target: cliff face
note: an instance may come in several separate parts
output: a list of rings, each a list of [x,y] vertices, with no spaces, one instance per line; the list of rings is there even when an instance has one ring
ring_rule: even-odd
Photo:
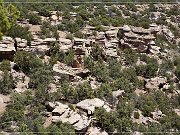
[[[180,88],[180,47],[179,20],[180,8],[172,8],[177,5],[165,4],[154,5],[148,4],[108,4],[104,6],[97,4],[88,4],[73,6],[74,4],[67,5],[59,4],[55,6],[50,5],[50,3],[37,6],[38,4],[27,6],[27,13],[23,13],[21,20],[18,20],[17,25],[23,27],[15,27],[11,34],[6,34],[13,37],[4,37],[0,42],[0,131],[23,132],[51,132],[59,134],[66,132],[65,134],[102,135],[128,133],[133,135],[138,134],[142,135],[142,131],[151,134],[152,131],[160,133],[165,131],[169,132],[176,131],[180,131],[179,127],[180,115],[180,104],[179,100]],[[32,20],[38,21],[38,25],[32,24]]]
[[[124,25],[125,26],[121,28],[122,39],[120,39],[120,47],[125,48],[132,48],[142,53],[143,51],[144,53],[149,52],[150,47],[151,45],[155,45],[156,35],[156,34],[158,31],[158,26],[157,28],[153,28],[145,29],[141,27],[136,27]]]
[[[13,59],[13,57],[16,51],[14,44],[15,44],[14,40],[10,37],[3,37],[3,38],[0,42],[0,60],[7,59],[12,61]]]

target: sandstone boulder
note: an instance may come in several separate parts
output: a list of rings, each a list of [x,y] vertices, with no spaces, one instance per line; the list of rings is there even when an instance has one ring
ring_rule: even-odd
[[[146,86],[145,84],[146,89],[158,89],[163,88],[163,87],[166,83],[167,82],[167,78],[165,77],[157,77],[153,78],[144,80],[146,81]]]
[[[179,116],[180,116],[180,109],[174,109],[175,113]]]
[[[164,27],[162,31],[164,35],[169,42],[174,42],[175,38],[174,40],[175,36],[174,35],[168,28]]]
[[[166,116],[159,110],[155,110],[157,111],[151,112],[151,116],[154,120],[158,120],[164,116]]]
[[[131,29],[128,25],[124,25],[123,28],[124,31],[130,31]]]
[[[26,48],[27,46],[27,40],[19,38],[15,38],[15,42],[17,43],[17,49],[20,50],[23,48]]]
[[[134,33],[143,34],[149,34],[150,32],[150,30],[149,29],[145,29],[141,27],[133,27],[131,28]]]
[[[131,134],[133,135],[143,135],[143,133],[136,131]]]
[[[77,107],[87,111],[88,114],[93,114],[93,112],[94,112],[96,107],[102,107],[108,112],[111,110],[109,106],[105,104],[105,102],[100,99],[96,98],[92,99],[86,99],[78,103],[77,102]]]
[[[60,121],[64,123],[68,122],[69,123],[77,130],[80,131],[87,128],[89,125],[91,121],[91,119],[90,119],[84,115],[81,115],[74,111],[70,109],[68,105],[63,104],[59,102],[55,102],[55,104],[52,103],[48,104],[52,106],[52,108],[56,108],[52,111],[52,122],[56,122],[55,123]]]
[[[14,41],[11,37],[2,37],[2,40],[0,40],[0,60],[6,59],[11,60],[13,60],[14,55],[16,51],[15,47],[14,46],[15,42]]]
[[[116,90],[118,91],[113,91],[113,93],[112,93],[114,98],[118,98],[120,96],[124,93],[124,90]]]
[[[10,102],[10,96],[8,95],[9,96],[0,94],[0,114],[4,112],[6,109],[7,104]]]
[[[85,135],[108,135],[108,133],[107,132],[102,130],[101,128],[97,127],[89,127]]]

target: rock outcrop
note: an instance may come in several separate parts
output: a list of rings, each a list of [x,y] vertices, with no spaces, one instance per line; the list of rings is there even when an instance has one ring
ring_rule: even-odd
[[[97,127],[89,127],[85,135],[107,135],[109,134],[105,131],[102,131],[102,129]]]
[[[49,51],[50,47],[50,44],[55,42],[57,40],[54,38],[50,38],[42,39],[36,38],[38,39],[34,39],[31,43],[31,47],[30,45],[29,50],[38,54],[45,54]]]
[[[63,104],[59,102],[57,102],[53,103],[49,102],[48,107],[49,105],[52,110],[53,108],[52,113],[52,122],[56,123],[57,122],[62,121],[60,122],[65,123],[67,122],[71,124],[76,130],[80,131],[87,128],[89,125],[91,121],[92,120],[88,118],[88,117],[84,115],[80,115],[80,114],[70,109],[68,105]]]
[[[4,95],[0,94],[0,114],[4,112],[8,103],[10,102],[10,96],[8,95]]]
[[[174,109],[174,111],[179,117],[180,115],[180,109]]]
[[[53,71],[57,72],[57,73],[69,75],[70,79],[71,77],[73,81],[74,78],[78,79],[79,78],[80,79],[88,76],[89,72],[89,70],[87,69],[77,68],[73,68],[65,65],[65,64],[59,62],[56,64],[54,64],[53,69]]]
[[[60,49],[61,50],[65,52],[66,52],[70,49],[72,48],[73,44],[71,40],[70,39],[60,38],[59,37]]]
[[[155,120],[150,117],[145,117],[143,116],[141,111],[139,110],[133,112],[136,113],[134,112],[139,113],[139,118],[134,118],[134,116],[131,117],[133,122],[134,123],[143,124],[147,125],[149,122],[158,123],[159,123],[159,122]]]
[[[84,39],[78,38],[74,38],[73,41],[73,46],[72,47],[75,51],[76,55],[85,55],[86,50],[85,49],[85,44],[86,40]]]
[[[175,36],[174,35],[168,28],[164,27],[162,30],[162,32],[166,38],[170,43],[175,43]]]
[[[141,27],[136,27],[132,26],[124,25],[124,27],[120,28],[121,32],[120,47],[125,48],[132,48],[140,52],[142,52],[147,53],[149,50],[151,45],[154,45],[154,42],[156,38],[156,35],[157,31],[153,29],[149,28],[150,29],[145,29]]]
[[[24,50],[27,46],[27,40],[19,38],[15,38],[15,42],[17,47],[17,50]]]
[[[148,89],[159,89],[164,88],[165,83],[166,85],[167,79],[168,78],[162,77],[156,77],[154,78],[144,80],[146,81],[146,83],[145,88]]]
[[[110,41],[105,41],[105,46],[104,44],[105,50],[105,52],[106,56],[116,57],[114,58],[120,57],[117,55],[118,41],[119,40],[115,39]]]
[[[12,74],[13,78],[17,78],[18,81],[17,82],[15,90],[16,92],[21,93],[27,90],[28,89],[28,85],[30,81],[30,78],[23,73],[16,72],[15,70],[12,70]]]
[[[158,120],[164,116],[166,116],[159,110],[155,110],[157,111],[151,112],[151,118],[155,119],[153,120]]]
[[[87,115],[88,113],[89,115],[94,113],[96,107],[102,107],[108,112],[110,112],[111,108],[107,105],[106,106],[105,102],[100,99],[96,98],[92,99],[86,99],[76,104],[78,105],[75,105],[79,108],[87,111]]]
[[[4,59],[13,60],[15,52],[16,52],[16,50],[14,46],[15,42],[14,42],[13,38],[9,37],[2,37],[2,40],[0,40],[0,61]]]

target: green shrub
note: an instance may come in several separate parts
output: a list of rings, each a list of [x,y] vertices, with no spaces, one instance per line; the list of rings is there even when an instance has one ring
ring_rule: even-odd
[[[96,27],[102,24],[101,23],[101,22],[99,18],[93,18],[93,19],[89,21],[89,24],[92,26]]]
[[[130,3],[126,4],[126,6],[127,10],[131,10],[132,11],[137,12],[137,8],[135,4],[131,3]]]
[[[121,77],[123,77],[127,79],[132,85],[136,87],[139,86],[140,81],[139,80],[137,77],[136,70],[133,68],[129,68],[127,69],[123,69],[121,73]]]
[[[3,0],[1,0],[0,3],[0,39],[2,39],[2,36],[6,34],[9,29],[15,24],[17,19],[19,18],[20,14],[16,7],[14,5],[10,4],[4,4]]]
[[[29,71],[33,71],[31,70],[39,67],[42,67],[43,65],[42,61],[37,57],[32,54],[33,53],[22,51],[18,51],[15,56],[14,59],[14,61],[20,69],[22,71],[25,73],[27,73],[27,74],[31,72]]]
[[[57,31],[58,29],[58,27],[54,26],[51,25],[50,22],[46,21],[44,21],[41,26],[41,36],[44,36],[46,38],[54,38],[54,36],[57,40],[59,37],[59,35]]]
[[[76,52],[72,49],[71,49],[67,51],[63,60],[64,63],[68,65],[71,65],[74,59],[75,53]]]
[[[124,77],[123,76],[115,80],[113,86],[117,89],[123,90],[127,93],[132,93],[134,89],[134,88],[130,81]]]
[[[18,25],[14,25],[7,33],[7,35],[13,38],[18,38],[16,37],[20,38],[25,39],[30,42],[32,40],[33,36],[28,30],[30,29],[27,27],[23,27]]]
[[[140,59],[146,63],[146,65],[143,65],[135,66],[137,75],[143,76],[147,78],[151,78],[156,76],[158,69],[158,65],[159,67],[157,60],[153,58],[149,58],[149,57],[145,55],[141,55],[140,58]]]
[[[91,71],[93,70],[94,64],[94,60],[93,62],[92,58],[88,57],[84,57],[84,67],[90,70]]]
[[[76,32],[75,32],[74,36],[78,38],[83,38],[84,36],[84,34],[82,32],[78,31]]]
[[[157,9],[154,4],[150,4],[149,7],[149,11],[152,12],[157,12]]]
[[[91,87],[90,84],[89,84],[86,82],[82,83],[84,84],[79,84],[78,86],[74,87],[74,88],[70,86],[66,83],[62,84],[62,87],[60,91],[62,94],[62,95],[65,99],[66,100],[72,103],[76,103],[89,98],[94,98],[95,94],[94,96],[94,91]]]
[[[2,77],[2,80],[0,80],[0,93],[3,94],[10,94],[15,86],[15,82],[12,75],[9,71],[5,70]]]
[[[44,89],[47,88],[47,87],[52,80],[52,74],[51,70],[47,69],[46,69],[42,67],[43,68],[37,68],[32,70],[32,72],[30,76],[30,81],[29,86],[30,84],[31,88],[38,88],[39,85],[43,85]]]
[[[41,24],[41,17],[36,14],[32,13],[29,13],[31,14],[27,14],[29,15],[27,16],[29,20],[29,23],[34,25],[38,25]]]
[[[74,127],[68,123],[65,123],[59,122],[55,124],[51,124],[47,129],[45,129],[46,132],[58,134],[58,133],[62,134],[63,133],[65,135],[76,135],[76,133]]]
[[[110,26],[110,19],[108,18],[102,18],[101,21],[102,25],[108,26],[109,24]]]
[[[87,10],[82,10],[78,12],[79,16],[81,16],[81,17],[84,21],[88,21],[90,16],[90,15]]]
[[[80,28],[78,24],[73,22],[66,22],[68,23],[64,24],[65,30],[66,30],[71,33],[75,33],[77,30],[78,32]]]
[[[53,65],[57,63],[57,61],[61,61],[62,62],[64,60],[65,54],[64,52],[59,50],[60,45],[56,42],[55,42],[51,44],[50,45],[50,52],[49,50],[50,58],[50,64]]]
[[[39,11],[39,15],[47,17],[50,17],[51,15],[50,11],[48,9],[44,8],[39,8],[38,13]]]
[[[71,110],[75,111],[75,107],[71,104],[68,105]]]
[[[81,16],[77,16],[76,19],[75,23],[76,23],[80,26],[78,27],[82,27],[86,24],[85,23]]]
[[[123,39],[123,35],[124,36],[123,30],[119,29],[117,35],[117,36],[119,39],[119,40]]]
[[[139,66],[135,66],[136,70],[136,74],[139,76],[144,76],[145,75],[147,70],[147,66],[145,65],[137,65]]]
[[[0,70],[3,71],[10,71],[11,69],[10,61],[6,60],[3,60],[1,64],[0,65]]]
[[[112,92],[114,87],[110,84],[106,83],[103,83],[97,90],[96,88],[96,93],[95,91],[96,95],[95,93],[96,97],[100,98],[104,98],[108,99],[112,98]]]
[[[167,71],[172,71],[174,68],[173,62],[170,60],[164,60],[160,66],[159,71],[160,76],[161,75],[165,75]]]
[[[108,69],[103,62],[99,62],[102,60],[99,60],[94,66],[94,68],[93,66],[91,73],[92,71],[92,75],[96,77],[98,81],[103,82],[107,82],[109,79],[109,70]]]
[[[113,59],[109,58],[108,61],[108,65],[109,63],[108,67],[109,71],[109,74],[111,78],[116,79],[120,77],[121,77],[122,73],[121,75],[121,66],[122,66],[121,62],[116,60],[117,59]]]
[[[138,113],[140,112],[134,112],[134,117],[135,119],[139,119],[140,114]]]
[[[174,60],[174,65],[176,66],[180,65],[180,57],[175,57]]]
[[[113,132],[115,130],[117,122],[118,122],[118,118],[116,113],[111,113],[105,112],[107,111],[103,108],[97,108],[94,113],[94,117],[95,117],[100,127],[108,132]]]
[[[91,55],[94,61],[100,60],[99,59],[104,57],[103,53],[103,49],[97,44],[96,43],[92,49]]]
[[[137,61],[137,57],[138,59],[136,52],[134,50],[130,49],[125,49],[124,52],[125,59],[125,63],[128,65],[134,65]]]
[[[105,31],[104,27],[100,25],[97,25],[95,29],[100,32],[101,31]]]

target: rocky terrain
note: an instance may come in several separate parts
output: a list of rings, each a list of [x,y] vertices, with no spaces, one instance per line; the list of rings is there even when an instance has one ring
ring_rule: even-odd
[[[36,134],[74,134],[97,135],[120,134],[124,133],[138,135],[150,133],[153,134],[164,133],[171,134],[180,132],[180,26],[180,7],[179,3],[165,4],[131,4],[69,4],[35,4],[19,3],[15,5],[20,13],[18,19],[6,33],[4,33],[0,41],[0,133],[5,134],[19,133]]]

